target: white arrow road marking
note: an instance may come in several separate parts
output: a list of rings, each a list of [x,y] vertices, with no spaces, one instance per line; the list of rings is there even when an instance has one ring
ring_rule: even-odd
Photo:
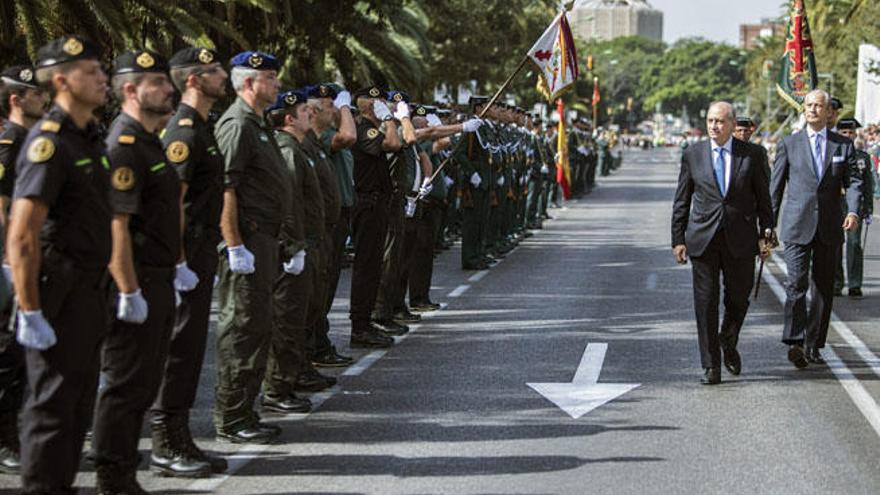
[[[590,343],[586,348],[573,380],[569,383],[527,383],[527,385],[552,402],[572,417],[576,419],[638,387],[641,384],[623,384],[597,383],[608,347],[608,343]]]

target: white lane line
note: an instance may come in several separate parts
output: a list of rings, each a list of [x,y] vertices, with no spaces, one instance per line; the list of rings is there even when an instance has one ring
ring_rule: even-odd
[[[489,270],[481,270],[476,273],[470,277],[469,276],[468,281],[474,283],[478,282],[484,278],[489,272]]]
[[[838,380],[853,402],[875,431],[880,437],[880,407],[842,360],[838,356],[830,345],[824,349],[825,359],[832,372]],[[771,272],[765,270],[763,277],[769,288],[783,305],[786,297],[785,291],[781,284]],[[841,320],[839,325],[834,327],[836,329],[840,326],[845,327],[845,325]],[[777,263],[781,260],[776,259]]]
[[[457,298],[464,294],[468,290],[472,287],[469,285],[464,284],[457,287],[446,296],[452,298]]]
[[[880,378],[880,358],[870,350],[866,344],[840,319],[836,313],[832,312],[831,319],[831,326],[842,339],[847,342],[856,353],[873,372]],[[773,253],[772,258],[775,263],[786,276],[788,275],[787,266],[784,260],[775,253]]]
[[[364,356],[355,363],[346,369],[341,375],[344,376],[357,376],[361,374],[387,353],[387,350],[376,350]]]

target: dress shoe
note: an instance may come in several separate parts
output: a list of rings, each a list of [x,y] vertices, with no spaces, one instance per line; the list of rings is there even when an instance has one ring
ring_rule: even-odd
[[[801,369],[806,368],[808,364],[804,350],[803,346],[799,344],[795,344],[790,346],[788,353],[788,359],[796,368]]]
[[[18,448],[17,446],[9,445],[0,445],[0,473],[11,474],[18,474],[20,471],[20,458]]]
[[[337,380],[333,377],[323,375],[312,369],[308,369],[308,370],[301,372],[293,385],[293,389],[298,392],[318,392],[329,388],[336,384]]]
[[[406,310],[395,313],[392,319],[396,322],[400,324],[413,324],[421,322],[421,316],[416,314],[411,313],[409,310]]]
[[[826,363],[823,357],[822,357],[818,348],[807,346],[804,350],[806,360],[810,363],[817,364],[824,364]]]
[[[723,349],[723,362],[726,369],[733,375],[740,375],[741,371],[741,357],[736,349],[732,348],[733,349]]]
[[[350,340],[350,348],[388,348],[394,346],[394,339],[381,332],[370,327],[366,329],[364,330],[358,330],[352,329]]]
[[[848,296],[852,298],[859,298],[863,297],[863,294],[860,288],[850,288],[848,291]]]
[[[338,353],[335,347],[331,346],[328,350],[312,357],[312,362],[315,367],[326,367],[330,368],[339,367],[345,367],[349,366],[353,363],[353,359],[351,357],[342,355]]]
[[[280,430],[276,430],[272,428],[267,428],[265,424],[255,423],[233,431],[219,430],[216,435],[218,441],[228,442],[238,444],[259,444],[264,445],[274,443],[277,438],[280,434]]]
[[[263,396],[261,403],[263,410],[282,414],[295,413],[306,413],[311,411],[312,404],[309,399],[297,397],[292,393],[286,397],[281,397]]]
[[[391,320],[376,320],[371,322],[371,327],[389,336],[400,336],[409,332],[409,327],[406,325],[399,324]]]
[[[180,422],[176,417],[169,416],[152,419],[150,424],[152,441],[152,449],[150,457],[150,470],[160,476],[178,478],[202,478],[209,477],[213,471],[211,464],[195,455],[187,448]]]
[[[701,383],[704,385],[715,385],[721,383],[721,375],[720,368],[715,367],[711,368],[706,368],[704,375],[701,379]]]
[[[430,301],[420,302],[411,303],[411,311],[418,313],[424,313],[436,311],[440,309],[442,305],[434,303]]]

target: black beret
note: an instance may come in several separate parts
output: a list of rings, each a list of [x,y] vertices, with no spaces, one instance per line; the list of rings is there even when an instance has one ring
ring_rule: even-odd
[[[412,115],[419,117],[426,117],[429,113],[427,108],[424,105],[416,104],[411,106]]]
[[[829,103],[831,107],[837,110],[841,110],[843,107],[843,105],[840,99],[836,97],[832,96]]]
[[[736,120],[736,125],[739,126],[755,126],[755,122],[749,117],[738,117]]]
[[[315,85],[306,87],[309,97],[316,98],[335,98],[341,90],[338,85],[331,83],[322,83]]]
[[[177,68],[212,64],[218,62],[217,53],[211,49],[196,47],[189,47],[178,51],[170,59],[168,64],[170,68]]]
[[[242,67],[257,70],[276,70],[280,69],[280,64],[276,58],[271,54],[255,51],[246,51],[238,54],[233,57],[230,62],[231,67]]]
[[[358,90],[352,95],[355,101],[360,97],[377,98],[384,98],[387,96],[385,91],[380,85],[372,84]]]
[[[126,52],[121,54],[114,60],[113,75],[117,75],[133,73],[167,73],[168,69],[168,64],[165,58],[153,51],[144,49]]]
[[[0,77],[3,83],[10,85],[16,85],[34,88],[38,87],[35,81],[34,74],[34,69],[32,66],[22,65],[18,65],[9,67],[0,72]]]
[[[45,45],[38,50],[35,65],[37,69],[50,67],[64,63],[80,60],[100,60],[100,51],[97,45],[85,38],[76,35],[59,38],[54,40]]]

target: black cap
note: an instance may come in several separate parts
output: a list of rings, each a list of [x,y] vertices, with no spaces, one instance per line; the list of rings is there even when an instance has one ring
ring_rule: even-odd
[[[471,96],[469,99],[469,104],[472,108],[477,106],[478,105],[485,105],[489,100],[489,98],[485,96]]]
[[[0,79],[5,84],[23,86],[34,88],[38,87],[35,80],[33,67],[26,65],[19,65],[9,67],[0,72]]]
[[[332,83],[322,83],[315,85],[306,87],[309,97],[316,98],[330,98],[335,99],[339,92],[344,91],[339,85]]]
[[[755,122],[749,117],[738,117],[736,120],[736,124],[737,126],[741,126],[748,127],[755,126]]]
[[[140,50],[131,51],[120,54],[114,61],[113,75],[117,75],[135,73],[167,73],[168,69],[168,64],[165,58],[153,51],[144,49]]]
[[[862,126],[856,119],[852,118],[847,118],[839,120],[836,127],[840,130],[855,130],[861,128]]]
[[[97,45],[85,38],[76,35],[59,38],[54,40],[45,45],[38,50],[35,65],[37,69],[50,67],[64,63],[80,60],[100,60],[100,50]]]
[[[836,110],[840,110],[843,109],[843,105],[840,99],[836,97],[832,96],[830,99],[830,106]]]
[[[178,68],[211,64],[219,62],[218,57],[216,52],[210,49],[197,47],[189,47],[178,51],[171,58],[168,63],[170,68]]]
[[[274,70],[276,71],[280,69],[280,64],[275,56],[267,53],[255,51],[246,51],[238,54],[233,57],[230,62],[231,67],[242,67],[257,70]]]
[[[385,91],[380,85],[372,84],[367,86],[356,91],[353,95],[354,100],[357,101],[357,99],[361,97],[376,98],[384,98],[387,96]]]

